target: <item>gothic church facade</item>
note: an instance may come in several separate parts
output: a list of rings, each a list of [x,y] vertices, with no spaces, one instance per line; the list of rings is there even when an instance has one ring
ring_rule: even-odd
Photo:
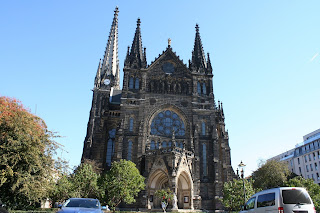
[[[169,41],[166,50],[148,66],[146,58],[146,48],[142,48],[140,19],[138,19],[132,46],[128,48],[123,70],[123,88],[120,90],[120,74],[118,54],[118,9],[116,8],[104,57],[100,60],[94,84],[92,104],[82,156],[82,161],[86,159],[94,160],[102,169],[106,170],[110,168],[112,162],[121,159],[126,159],[134,162],[142,175],[146,178],[146,188],[140,194],[134,207],[150,209],[160,207],[160,201],[153,195],[157,189],[170,188],[175,194],[177,202],[169,205],[173,209],[202,209],[219,210],[224,209],[219,200],[222,195],[223,183],[234,178],[235,174],[231,166],[230,149],[228,141],[228,133],[225,129],[224,116],[222,103],[216,103],[213,92],[212,73],[212,68],[209,55],[205,56],[202,45],[198,25],[196,25],[195,40],[191,59],[188,66],[182,62],[173,50]]]

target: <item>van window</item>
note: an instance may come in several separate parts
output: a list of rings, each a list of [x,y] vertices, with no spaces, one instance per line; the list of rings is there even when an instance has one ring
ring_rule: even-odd
[[[258,197],[257,204],[258,209],[259,207],[274,206],[275,204],[275,193],[270,193],[266,194],[260,195]]]
[[[252,197],[252,198],[248,200],[244,207],[244,210],[254,209],[255,201],[256,197]]]
[[[305,204],[311,204],[311,201],[309,197],[307,192],[305,191],[300,190],[296,189],[294,190],[288,189],[290,190],[282,190],[283,203],[286,204],[298,204],[296,203]]]

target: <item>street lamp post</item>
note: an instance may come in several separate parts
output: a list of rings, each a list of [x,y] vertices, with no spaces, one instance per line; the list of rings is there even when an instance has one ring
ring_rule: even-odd
[[[241,161],[239,165],[238,166],[241,173],[241,177],[243,181],[243,185],[244,199],[244,205],[246,201],[245,183],[244,178],[244,169],[246,165]],[[238,169],[237,172],[238,174]]]

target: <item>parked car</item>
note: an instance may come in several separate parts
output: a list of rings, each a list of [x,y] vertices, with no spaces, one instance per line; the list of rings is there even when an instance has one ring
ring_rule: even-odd
[[[62,205],[60,211],[59,209],[58,213],[83,213],[81,212],[88,213],[103,213],[102,208],[98,199],[86,198],[70,198]]]
[[[273,213],[315,213],[315,208],[311,198],[308,193],[304,188],[298,187],[281,187],[279,188],[275,188],[262,191],[255,194],[248,200],[244,206],[242,211],[239,213],[266,213],[264,212]]]

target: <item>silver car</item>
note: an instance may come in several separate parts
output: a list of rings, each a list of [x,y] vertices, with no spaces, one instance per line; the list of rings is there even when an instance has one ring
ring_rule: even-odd
[[[83,213],[81,212],[88,213],[102,213],[102,209],[100,203],[98,199],[86,198],[70,198],[64,203],[58,213]]]
[[[279,188],[275,188],[262,191],[257,193],[250,198],[246,203],[243,209],[240,213],[266,213],[264,212],[273,213],[315,213],[315,208],[311,198],[308,193],[304,188],[298,187],[281,187]]]

